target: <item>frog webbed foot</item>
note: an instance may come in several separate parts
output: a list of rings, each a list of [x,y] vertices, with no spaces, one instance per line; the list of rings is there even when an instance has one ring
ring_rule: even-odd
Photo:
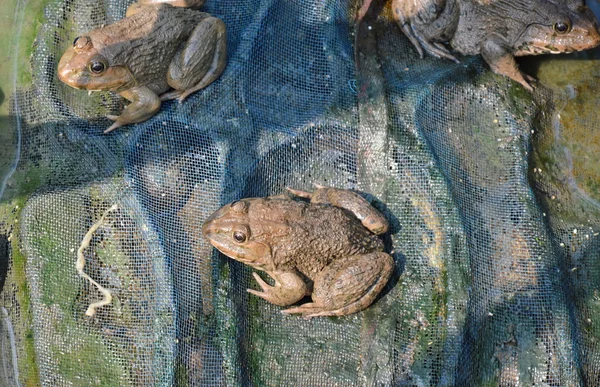
[[[430,0],[411,3],[404,0],[392,0],[392,12],[401,30],[409,40],[415,47],[420,57],[423,58],[425,51],[435,57],[448,59],[460,64],[460,62],[443,44],[426,36],[434,36],[440,39],[448,34],[458,22],[458,8],[455,1],[439,0]],[[423,34],[421,30],[428,31],[427,35]]]
[[[260,287],[261,287],[262,291],[247,289],[248,292],[262,298],[275,305],[284,306],[290,305],[298,301],[310,293],[308,287],[302,278],[295,273],[291,272],[267,272],[267,274],[271,276],[275,281],[275,286],[272,286],[267,283],[255,272],[253,272],[253,276]]]

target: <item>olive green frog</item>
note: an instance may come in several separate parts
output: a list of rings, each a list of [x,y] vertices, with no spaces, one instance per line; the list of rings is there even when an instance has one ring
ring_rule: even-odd
[[[204,0],[181,0],[159,1],[145,0],[131,5],[127,10],[125,18],[110,25],[92,30],[86,34],[77,37],[61,58],[58,67],[58,76],[61,81],[74,88],[92,91],[114,91],[131,102],[118,116],[106,116],[115,122],[104,132],[109,132],[123,125],[145,121],[158,112],[162,101],[173,99],[183,100],[192,93],[205,87],[217,79],[223,71],[226,63],[226,29],[223,21],[208,14],[194,9],[202,4]]]
[[[527,55],[567,53],[593,48],[600,44],[600,38],[595,17],[581,0],[392,0],[392,11],[401,29],[416,48],[422,58],[424,51],[436,57],[449,59],[458,63],[457,59],[443,43],[448,43],[457,52],[464,55],[475,55],[480,54],[494,72],[509,77],[531,91],[533,87],[528,83],[534,79],[520,71],[514,57]]]

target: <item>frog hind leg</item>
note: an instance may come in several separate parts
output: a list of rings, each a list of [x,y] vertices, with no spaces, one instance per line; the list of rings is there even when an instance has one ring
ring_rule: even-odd
[[[156,93],[146,86],[139,86],[118,93],[123,97],[131,102],[125,108],[119,116],[111,115],[107,115],[108,118],[115,122],[103,132],[105,133],[110,132],[124,125],[142,122],[153,116],[160,110],[161,102]]]
[[[422,48],[431,55],[438,58],[442,58],[454,61],[456,63],[461,63],[456,57],[452,55],[444,45],[438,42],[430,42],[418,32],[414,30],[414,34],[417,40],[420,44]],[[418,50],[422,59],[423,56],[420,50]]]
[[[483,44],[481,50],[482,57],[495,73],[501,75],[506,76],[521,84],[526,89],[531,92],[533,88],[528,81],[534,80],[534,78],[521,72],[513,55],[509,51],[505,49],[500,37],[487,39]]]
[[[424,52],[419,41],[413,32],[410,22],[403,11],[403,6],[401,3],[406,0],[392,0],[392,9],[395,20],[396,19],[399,26],[402,31],[409,40],[415,47],[420,57],[423,58],[424,56]]]
[[[326,267],[315,280],[312,296],[313,302],[304,304],[297,307],[286,309],[282,313],[292,314],[301,313],[306,319],[318,316],[341,316],[351,314],[362,310],[371,305],[387,283],[394,269],[394,259],[388,254],[381,251],[353,257],[347,260],[337,261]]]
[[[197,9],[201,8],[204,4],[206,0],[138,0],[137,3],[144,5],[159,4],[163,3],[168,4],[172,6]]]
[[[392,12],[401,30],[418,51],[420,57],[424,58],[424,51],[435,57],[448,59],[460,64],[458,59],[451,54],[448,49],[438,42],[432,42],[421,33],[418,28],[414,27],[411,21],[413,19],[420,19],[422,23],[428,24],[430,29],[435,28],[434,36],[444,36],[452,33],[458,22],[458,9],[455,1],[437,0],[408,2],[407,0],[392,0]]]
[[[189,95],[207,86],[220,76],[226,66],[226,27],[222,20],[215,17],[208,17],[200,22],[196,27],[180,51],[171,62],[167,76],[167,82],[175,90],[161,95],[161,100],[177,99],[181,102]]]
[[[363,225],[373,233],[377,235],[383,234],[388,230],[389,226],[386,218],[364,198],[355,192],[348,190],[321,186],[317,185],[317,189],[313,193],[292,189],[288,187],[287,190],[294,195],[305,198],[310,199],[311,203],[326,204],[330,204],[337,207],[342,208],[352,213],[360,220]]]
[[[126,12],[125,17],[130,17],[139,12],[144,11],[144,7],[149,5],[168,4],[175,7],[179,7],[197,9],[201,8],[205,1],[206,0],[138,0],[137,2],[133,3],[127,8]]]

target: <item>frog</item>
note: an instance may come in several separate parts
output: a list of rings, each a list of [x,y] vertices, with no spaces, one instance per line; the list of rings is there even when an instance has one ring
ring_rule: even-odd
[[[422,59],[425,51],[435,57],[448,59],[460,64],[460,62],[444,44],[449,44],[452,49],[462,55],[481,55],[493,72],[510,78],[520,84],[529,91],[534,91],[531,83],[535,78],[522,72],[514,57],[530,55],[569,53],[593,48],[600,44],[600,36],[595,16],[582,0],[392,0],[392,12],[400,28],[414,46]]]
[[[97,28],[75,38],[71,46],[66,49],[59,62],[57,72],[59,80],[74,88],[91,91],[114,91],[130,102],[119,115],[106,115],[114,123],[103,132],[110,132],[124,125],[143,122],[155,115],[164,101],[176,99],[182,102],[191,94],[211,84],[223,73],[226,63],[227,38],[225,24],[221,19],[197,10],[205,0],[142,0],[129,6],[123,19],[109,25]]]
[[[372,304],[388,282],[395,268],[394,258],[384,251],[384,244],[380,236],[388,231],[389,226],[386,218],[363,197],[354,191],[317,185],[315,192],[310,192],[287,188],[287,194],[273,196],[241,199],[221,207],[206,219],[202,226],[202,235],[221,253],[256,270],[264,272],[274,280],[274,285],[269,285],[256,271],[252,274],[261,290],[247,289],[248,292],[278,306],[290,306],[309,296],[313,300],[281,311],[286,314],[299,314],[308,319],[318,316],[344,316],[363,310]]]

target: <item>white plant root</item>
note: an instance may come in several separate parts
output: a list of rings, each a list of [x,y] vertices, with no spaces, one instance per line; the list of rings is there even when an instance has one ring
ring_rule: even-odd
[[[114,205],[107,210],[106,210],[99,220],[94,224],[93,224],[85,235],[77,252],[77,257],[76,268],[79,275],[87,280],[97,287],[99,291],[103,294],[104,298],[103,300],[90,304],[85,314],[88,316],[94,316],[96,312],[96,309],[109,304],[112,302],[112,296],[111,292],[96,282],[87,274],[83,271],[86,261],[83,252],[90,244],[93,234],[102,224],[108,213],[117,209],[117,205]]]

